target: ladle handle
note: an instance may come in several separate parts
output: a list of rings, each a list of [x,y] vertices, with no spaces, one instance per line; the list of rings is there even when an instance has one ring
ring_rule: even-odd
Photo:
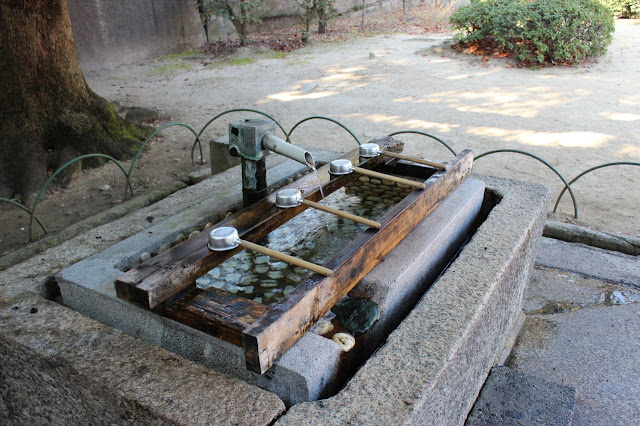
[[[381,154],[385,156],[403,160],[411,161],[412,162],[425,165],[444,170],[446,170],[446,165],[439,163],[434,162],[424,159],[418,157],[414,157],[398,153],[391,152],[387,151],[382,151]]]
[[[307,200],[303,199],[301,203],[310,207],[330,213],[358,223],[360,223],[372,228],[379,229],[381,228],[381,223],[371,220],[349,213],[339,210],[317,203]]]
[[[301,267],[326,276],[331,276],[333,272],[332,270],[298,258],[284,254],[244,240],[241,240],[239,245],[244,248],[250,250],[269,256],[293,265]]]
[[[354,171],[360,174],[397,183],[403,184],[419,189],[425,189],[425,184],[421,182],[418,182],[390,175],[385,174],[362,168],[358,167],[353,167],[353,171]]]

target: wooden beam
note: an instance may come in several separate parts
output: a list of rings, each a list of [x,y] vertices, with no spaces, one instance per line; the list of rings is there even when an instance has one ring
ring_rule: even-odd
[[[239,249],[228,252],[212,252],[207,247],[209,233],[212,229],[223,226],[231,226],[237,229],[241,238],[245,240],[255,242],[292,218],[306,210],[309,206],[303,205],[294,208],[282,209],[275,207],[275,193],[266,198],[234,214],[196,236],[156,256],[117,278],[115,285],[118,297],[136,303],[147,309],[154,308],[174,295],[191,286],[195,279],[203,275],[239,251]],[[355,173],[332,179],[328,173],[329,164],[317,170],[326,196],[359,177]],[[315,174],[309,174],[285,188],[299,188],[303,193],[303,197],[312,201],[319,201],[321,196]],[[385,160],[382,156],[364,160],[359,166],[365,168],[371,169],[383,164]],[[378,142],[383,142],[386,150],[396,149],[400,144],[389,137]],[[358,149],[356,149],[344,156],[355,164],[359,163]]]
[[[202,290],[196,288],[170,306],[162,306],[158,308],[157,312],[169,318],[238,346],[242,346],[242,332],[245,328],[258,319],[269,309],[261,304],[248,299],[215,289]]]
[[[471,151],[467,150],[462,152],[448,163],[447,170],[438,171],[425,181],[426,189],[416,190],[397,205],[380,220],[383,227],[379,230],[368,229],[324,265],[334,271],[332,276],[326,277],[315,274],[303,282],[283,299],[274,305],[255,322],[244,330],[243,339],[247,368],[252,371],[263,374],[319,319],[340,299],[349,291],[464,180],[471,171],[473,159]]]

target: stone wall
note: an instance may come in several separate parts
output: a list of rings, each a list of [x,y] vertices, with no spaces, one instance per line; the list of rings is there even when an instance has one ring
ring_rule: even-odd
[[[81,66],[85,72],[108,68],[164,54],[199,47],[205,42],[205,35],[194,0],[67,0],[73,30]],[[253,30],[279,29],[301,23],[300,9],[294,0],[266,0],[267,4],[262,15],[262,22],[254,26]],[[216,18],[209,25],[209,41],[219,40],[236,36],[235,28],[227,18]],[[339,15],[345,15],[362,13],[362,0],[334,0],[334,8]],[[402,0],[366,0],[367,14],[380,10],[398,9],[402,7]],[[428,3],[437,3],[444,5],[455,2],[457,6],[468,2],[468,0],[412,0],[413,5]]]
[[[114,67],[124,63],[128,63],[148,57],[182,49],[196,47],[204,44],[204,34],[198,13],[192,0],[69,0],[67,1],[80,64],[85,72],[97,69]]]

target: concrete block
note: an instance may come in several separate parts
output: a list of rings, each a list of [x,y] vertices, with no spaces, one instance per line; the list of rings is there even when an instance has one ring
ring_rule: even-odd
[[[293,407],[277,422],[282,425],[377,424],[421,424],[446,425],[463,423],[491,369],[502,353],[521,312],[524,291],[530,277],[547,210],[549,193],[547,189],[539,185],[481,176],[486,183],[489,192],[499,202],[449,267],[437,280],[409,314],[389,336],[386,341],[337,395],[322,401],[300,404]]]
[[[229,144],[228,135],[224,135],[210,141],[209,145],[210,147],[210,158],[211,174],[214,175],[218,173],[241,164],[241,161],[239,157],[231,157],[229,150]]]
[[[613,251],[609,251],[579,243],[573,243],[547,238],[543,238],[536,261],[539,265],[552,268],[569,271],[611,282],[624,284],[640,288],[640,263],[638,257]]]
[[[411,307],[405,301],[416,300],[415,296],[423,293],[457,252],[468,237],[481,209],[485,191],[485,182],[473,179],[467,179],[424,221],[393,250],[350,292],[350,296],[366,298],[378,304],[382,316],[402,318]]]
[[[577,393],[575,388],[547,381],[537,377],[521,373],[506,367],[494,367],[491,372],[465,424],[467,426],[502,425],[526,426],[541,425],[570,425],[576,401]]]
[[[103,325],[61,305],[45,300],[34,294],[24,294],[18,301],[0,306],[0,375],[2,382],[0,389],[0,418],[3,424],[168,424],[183,425],[216,423],[230,425],[245,424],[268,425],[284,411],[284,404],[275,395],[223,374],[211,370]]]

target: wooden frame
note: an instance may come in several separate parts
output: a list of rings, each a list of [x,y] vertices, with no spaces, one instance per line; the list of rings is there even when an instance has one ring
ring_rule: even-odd
[[[195,280],[240,250],[213,252],[206,248],[209,230],[222,226],[236,227],[242,239],[255,242],[307,208],[304,204],[296,208],[280,209],[274,206],[275,193],[233,215],[200,234],[138,266],[117,279],[115,284],[118,296],[224,340],[244,347],[247,369],[263,375],[319,318],[349,291],[465,179],[471,170],[473,158],[471,151],[463,151],[447,163],[446,171],[392,160],[387,162],[381,155],[364,161],[358,165],[366,169],[401,170],[406,176],[427,177],[424,190],[415,190],[380,219],[381,230],[367,229],[323,266],[333,270],[333,276],[312,275],[276,304],[267,307],[251,300],[215,289],[203,290],[194,287]],[[328,175],[328,165],[317,170],[326,196],[359,177],[354,173],[332,178]],[[288,186],[302,190],[304,198],[314,201],[321,199],[317,181],[312,173]],[[387,150],[396,150],[399,145],[390,138],[376,141]],[[359,164],[358,149],[344,156],[355,164]]]

